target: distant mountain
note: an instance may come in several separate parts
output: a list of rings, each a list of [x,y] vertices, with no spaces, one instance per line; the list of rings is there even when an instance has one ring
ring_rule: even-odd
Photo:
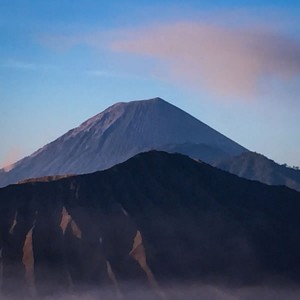
[[[240,154],[248,150],[231,140],[190,115],[160,98],[118,104],[114,105],[83,123],[78,127],[71,130],[59,138],[11,166],[9,171],[0,170],[0,186],[4,186],[27,178],[53,175],[76,174],[87,173],[105,169],[124,161],[138,153],[154,149],[158,149],[187,154],[207,162],[211,162],[221,158]]]
[[[135,286],[152,288],[156,296],[142,299],[174,299],[166,294],[161,298],[160,289],[167,283],[187,283],[228,284],[232,286],[263,284],[275,284],[281,287],[289,283],[300,285],[300,193],[286,187],[270,186],[238,177],[182,155],[152,151],[140,154],[123,163],[104,171],[86,175],[68,177],[52,181],[56,178],[45,178],[35,182],[13,185],[0,189],[0,252],[2,256],[2,291],[8,294],[19,292],[24,297],[29,288],[41,295],[87,288],[108,286],[122,293],[126,293],[124,282],[134,282]]]
[[[287,167],[284,165],[280,165],[260,154],[253,152],[248,151],[241,154],[237,156],[226,158],[212,162],[212,165],[239,176],[242,177],[253,180],[257,180],[264,183],[272,185],[285,185],[296,190],[300,191],[300,171],[292,168]]]

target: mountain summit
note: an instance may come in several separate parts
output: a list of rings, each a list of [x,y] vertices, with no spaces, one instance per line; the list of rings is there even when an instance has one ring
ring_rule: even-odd
[[[0,186],[4,186],[27,178],[54,175],[87,173],[105,169],[124,161],[138,153],[152,149],[165,150],[171,152],[181,152],[201,159],[207,162],[220,158],[240,154],[248,150],[241,146],[175,106],[160,98],[146,100],[117,103],[84,122],[80,126],[69,131],[65,134],[37,151],[14,164],[8,172],[0,169]]]

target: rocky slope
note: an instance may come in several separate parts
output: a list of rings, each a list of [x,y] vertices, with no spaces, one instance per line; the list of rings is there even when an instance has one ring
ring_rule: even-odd
[[[110,286],[119,293],[125,293],[124,282],[134,282],[140,286],[150,286],[153,291],[153,299],[161,299],[160,286],[170,281],[189,282],[227,283],[238,286],[259,283],[300,283],[300,193],[285,187],[274,187],[243,179],[181,155],[152,151],[138,155],[123,163],[104,171],[86,175],[72,176],[52,181],[50,177],[43,182],[29,182],[0,189],[0,247],[2,255],[2,291],[7,294],[14,293],[17,288],[24,293],[50,294],[54,291],[79,290],[93,286]]]
[[[102,170],[124,161],[138,153],[154,149],[177,151],[181,149],[184,154],[192,154],[196,157],[208,162],[228,156],[237,155],[247,150],[190,115],[160,98],[147,100],[118,103],[110,107],[101,113],[93,117],[41,149],[11,166],[9,171],[0,170],[0,187],[29,178],[53,175],[76,174],[87,173]]]
[[[257,180],[264,183],[272,185],[285,185],[296,190],[300,191],[300,170],[298,170],[281,165],[278,164],[264,156],[260,154],[248,151],[237,156],[223,158],[212,163],[212,165],[239,176],[245,178],[253,180]]]

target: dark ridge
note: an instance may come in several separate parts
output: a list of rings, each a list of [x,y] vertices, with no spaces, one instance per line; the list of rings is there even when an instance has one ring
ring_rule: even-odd
[[[280,165],[264,156],[260,154],[253,152],[249,151],[233,157],[226,157],[211,163],[215,166],[229,172],[237,175],[241,177],[253,180],[257,180],[266,184],[273,185],[284,185],[294,189],[300,191],[300,170],[290,168],[285,165]]]
[[[74,289],[107,284],[111,281],[107,271],[108,262],[122,292],[122,281],[134,281],[140,286],[156,286],[169,281],[218,283],[242,286],[254,284],[300,284],[300,193],[282,186],[274,187],[240,178],[179,154],[152,151],[137,155],[131,159],[108,170],[91,174],[70,177],[48,182],[29,182],[0,189],[0,248],[2,252],[3,276],[2,290],[8,294],[13,293],[17,284],[19,290],[28,291],[28,282],[32,283],[39,295],[50,294],[54,291],[67,291],[70,287],[70,279]],[[34,269],[30,280],[24,276],[24,252],[33,255]],[[30,233],[32,237],[32,253],[28,244]],[[29,258],[26,264],[28,271],[32,265]]]

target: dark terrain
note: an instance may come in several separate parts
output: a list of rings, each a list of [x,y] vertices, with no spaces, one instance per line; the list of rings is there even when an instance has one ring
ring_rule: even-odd
[[[295,169],[287,166],[278,164],[272,160],[260,154],[253,152],[248,151],[241,154],[237,156],[229,157],[225,157],[211,162],[212,165],[239,176],[245,178],[262,182],[266,184],[273,185],[284,185],[294,189],[300,192],[300,170]]]
[[[197,282],[238,287],[275,284],[283,286],[300,285],[300,193],[283,186],[270,186],[240,178],[179,154],[153,151],[137,155],[124,163],[115,166],[108,170],[80,176],[71,176],[57,180],[49,179],[13,185],[0,189],[0,251],[2,255],[2,292],[9,296],[17,292],[23,294],[51,295],[55,292],[82,291],[102,286],[116,291],[116,295],[128,293],[127,285],[133,283],[141,288],[148,287],[152,294],[147,299],[159,299],[164,296],[159,287],[176,283],[183,284]]]

